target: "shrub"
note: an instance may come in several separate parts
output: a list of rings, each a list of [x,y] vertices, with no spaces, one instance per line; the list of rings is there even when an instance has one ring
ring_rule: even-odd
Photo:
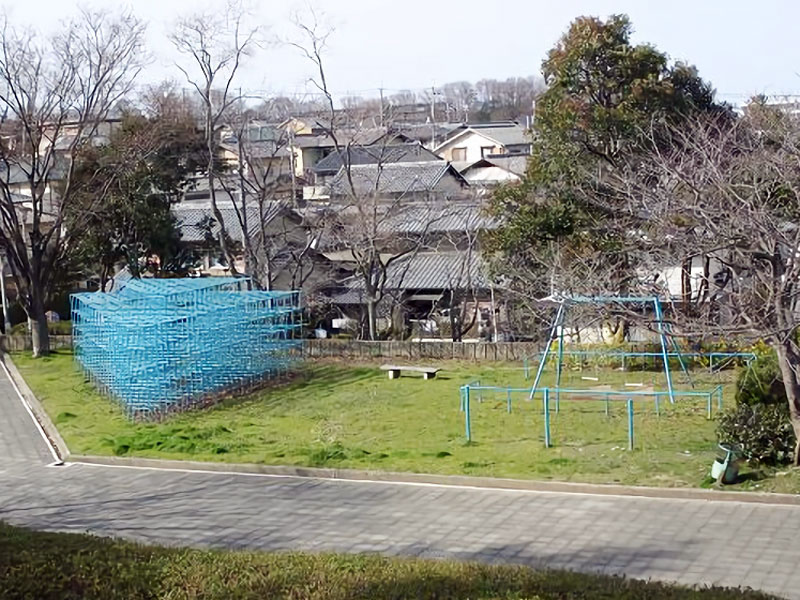
[[[784,404],[750,404],[741,403],[734,409],[723,413],[717,427],[717,435],[720,443],[733,444],[741,447],[745,458],[750,462],[769,465],[784,464],[791,461],[795,442],[795,435],[789,420],[788,406]]]
[[[750,367],[740,370],[737,380],[736,393],[737,404],[755,405],[760,404],[787,404],[786,394],[776,354],[773,350],[766,353],[760,354]]]
[[[0,600],[31,598],[38,600],[148,600],[165,597],[174,600],[284,598],[299,600],[374,600],[408,598],[434,598],[440,600],[503,598],[507,600],[529,598],[544,600],[583,599],[612,600],[766,600],[771,597],[756,591],[714,587],[693,589],[666,583],[630,579],[620,576],[551,570],[536,571],[525,567],[359,555],[235,552],[156,547],[78,534],[42,533],[0,524]]]

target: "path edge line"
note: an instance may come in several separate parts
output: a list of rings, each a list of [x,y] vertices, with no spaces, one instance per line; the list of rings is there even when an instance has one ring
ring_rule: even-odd
[[[36,396],[18,370],[11,357],[7,352],[0,352],[0,365],[14,388],[17,395],[38,428],[40,433],[47,443],[56,462],[62,462],[68,459],[71,453],[57,428]]]
[[[386,483],[442,486],[455,488],[486,489],[607,496],[737,502],[778,505],[800,506],[800,495],[771,493],[740,492],[686,488],[666,488],[516,479],[378,471],[237,463],[223,463],[146,458],[78,455],[72,454],[67,460],[71,463],[106,466],[189,472],[213,472],[229,475],[234,474],[376,483]]]

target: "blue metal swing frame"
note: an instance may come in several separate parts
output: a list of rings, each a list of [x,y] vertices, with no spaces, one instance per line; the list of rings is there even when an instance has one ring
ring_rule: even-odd
[[[652,304],[661,346],[661,357],[663,361],[669,401],[674,404],[675,396],[669,360],[669,356],[677,356],[683,372],[690,377],[678,345],[671,333],[668,323],[664,322],[661,302],[658,297],[640,297],[632,296],[628,297],[608,296],[571,296],[558,299],[558,309],[550,330],[547,343],[538,364],[536,375],[528,398],[533,399],[538,389],[545,366],[550,355],[553,344],[558,340],[558,357],[556,365],[556,380],[554,389],[557,402],[560,395],[559,391],[563,367],[564,347],[564,324],[567,312],[570,304],[637,304],[646,306]],[[668,336],[672,342],[673,352],[668,351],[669,341]]]

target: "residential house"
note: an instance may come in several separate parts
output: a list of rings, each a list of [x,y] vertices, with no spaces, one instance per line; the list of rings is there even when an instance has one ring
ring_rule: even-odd
[[[349,172],[343,167],[330,183],[329,192],[331,201],[349,203],[359,198],[373,198],[394,201],[398,199],[423,201],[463,198],[469,196],[469,184],[451,164],[441,160],[413,162],[398,162],[383,164],[363,164],[350,166]]]
[[[274,289],[302,289],[309,294],[322,285],[329,285],[335,276],[329,262],[311,247],[311,241],[308,230],[301,215],[294,211],[287,202],[275,201],[260,203],[251,200],[243,211],[241,199],[225,190],[217,190],[217,206],[230,241],[235,245],[237,256],[235,267],[238,273],[246,272],[243,248],[246,230],[252,247],[258,248],[266,277]],[[222,229],[215,216],[210,203],[194,199],[177,203],[172,209],[183,244],[194,253],[198,261],[198,273],[202,275],[226,276],[232,273],[221,251],[219,239]]]
[[[384,164],[399,162],[424,162],[433,161],[442,162],[438,156],[417,142],[405,143],[374,144],[369,146],[352,146],[345,148],[338,152],[334,151],[320,161],[313,169],[317,185],[324,185],[331,182],[340,170],[347,165],[351,166],[369,164]]]
[[[427,205],[418,204],[381,221],[379,225],[383,246],[382,260],[388,264],[382,298],[378,305],[379,329],[385,330],[391,325],[396,335],[410,332],[417,337],[491,337],[495,334],[500,313],[494,303],[495,297],[480,252],[480,233],[497,227],[497,220],[486,214],[480,205],[470,202],[461,202],[453,204]],[[365,325],[363,321],[366,290],[363,274],[354,269],[353,275],[328,291],[328,298],[338,318],[327,323],[334,331],[344,326],[363,330]],[[332,247],[323,250],[328,257],[347,263],[347,254]]]
[[[522,126],[515,122],[496,122],[480,124],[464,124],[450,131],[446,139],[434,149],[435,153],[448,161],[459,163],[468,162],[472,163],[480,159],[500,155],[526,155],[531,153],[531,139],[528,131]]]

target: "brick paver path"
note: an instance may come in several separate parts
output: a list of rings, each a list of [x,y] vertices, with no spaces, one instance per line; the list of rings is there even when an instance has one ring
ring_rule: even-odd
[[[453,558],[565,568],[702,584],[744,585],[800,600],[800,507],[740,503],[452,488],[418,485],[313,480],[307,479],[107,467],[77,464],[66,467],[47,467],[48,453],[34,426],[20,416],[26,414],[4,380],[0,385],[0,448],[7,455],[0,459],[0,519],[15,524],[50,530],[81,531],[170,544],[275,550],[340,551]]]

